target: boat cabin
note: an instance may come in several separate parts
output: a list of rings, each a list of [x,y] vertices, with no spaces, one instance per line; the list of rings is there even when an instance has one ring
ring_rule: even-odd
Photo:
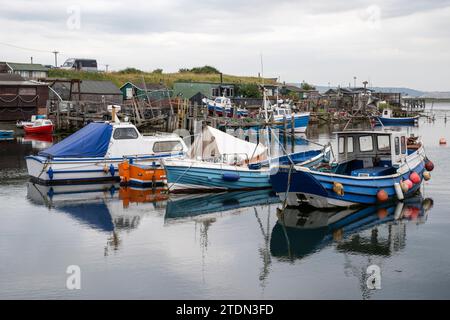
[[[364,177],[371,176],[380,176],[394,173],[397,169],[405,160],[408,155],[407,140],[406,134],[402,132],[386,131],[347,131],[336,133],[338,143],[337,166],[334,171],[339,174]]]
[[[391,109],[387,108],[385,108],[382,113],[382,117],[385,118],[393,118],[393,111]]]
[[[160,134],[148,136],[142,135],[133,124],[125,122],[111,124],[113,127],[108,149],[107,156],[111,157],[134,156],[138,155],[171,154],[182,154],[186,153],[188,148],[182,138],[175,134]]]
[[[215,104],[226,105],[231,105],[231,100],[229,98],[223,97],[218,97],[216,98],[215,98],[214,102]]]

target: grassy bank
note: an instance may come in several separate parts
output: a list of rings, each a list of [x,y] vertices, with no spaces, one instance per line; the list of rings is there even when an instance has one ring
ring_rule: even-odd
[[[188,72],[176,73],[127,73],[111,72],[107,73],[101,72],[96,73],[92,72],[84,72],[54,69],[49,70],[49,77],[56,78],[69,78],[85,80],[110,80],[119,87],[128,81],[139,83],[141,83],[143,77],[147,83],[164,83],[167,87],[172,87],[174,82],[178,81],[209,82],[220,82],[220,74],[201,74]],[[223,81],[227,83],[241,83],[245,84],[254,83],[261,83],[261,78],[256,77],[236,76],[223,74]],[[275,83],[272,79],[265,79],[263,83]]]

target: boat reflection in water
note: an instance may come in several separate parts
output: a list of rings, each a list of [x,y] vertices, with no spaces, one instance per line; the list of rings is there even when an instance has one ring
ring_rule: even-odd
[[[112,182],[96,184],[64,185],[50,186],[27,182],[27,198],[35,204],[47,206],[51,210],[55,210],[67,214],[79,223],[90,228],[110,235],[105,246],[105,255],[107,255],[110,249],[117,250],[121,242],[119,235],[123,232],[129,232],[137,228],[142,218],[146,215],[155,214],[161,217],[164,213],[167,198],[166,189],[145,189],[122,187],[117,183]]]
[[[364,254],[388,256],[404,246],[404,228],[397,228],[393,226],[404,226],[404,221],[411,220],[417,223],[424,223],[427,218],[428,210],[433,206],[433,200],[429,198],[416,197],[394,204],[374,206],[355,209],[345,209],[337,211],[302,210],[302,208],[286,208],[277,212],[278,220],[272,231],[270,247],[273,256],[291,259],[302,258],[323,248],[334,242],[337,242],[336,250]],[[384,224],[388,225],[388,235],[387,239],[382,239],[377,227]],[[372,229],[371,235],[366,238],[363,231]]]
[[[297,209],[287,209],[283,211],[278,210],[278,220],[273,229],[270,242],[271,255],[282,261],[288,261],[292,262],[298,259],[303,259],[310,255],[328,247],[334,248],[338,253],[342,254],[344,259],[343,270],[346,277],[357,277],[363,299],[369,299],[376,290],[371,290],[367,284],[369,280],[368,269],[374,265],[382,269],[388,258],[401,252],[406,247],[406,235],[407,225],[411,223],[422,224],[427,220],[428,212],[433,205],[433,200],[429,198],[416,197],[394,204],[368,207],[357,209],[346,209],[338,211],[301,211]]]
[[[275,203],[279,203],[279,198],[271,190],[265,189],[260,190],[227,192],[204,194],[178,195],[172,195],[170,199],[167,203],[165,218],[166,222],[174,221],[178,220],[183,221],[199,216],[205,217],[205,215],[221,213],[221,215],[232,210],[234,215],[240,212],[237,209],[250,207],[258,205],[266,205]]]
[[[41,150],[46,149],[53,145],[53,135],[51,134],[31,134],[27,133],[22,137],[18,137],[18,140],[22,143],[26,144],[29,143],[31,144],[33,149],[37,150]]]

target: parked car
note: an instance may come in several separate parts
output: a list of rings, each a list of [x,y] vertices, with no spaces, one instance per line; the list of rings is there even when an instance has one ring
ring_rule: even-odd
[[[65,62],[61,67],[61,69],[71,70],[86,71],[98,72],[97,65],[97,61],[94,59],[88,59],[70,58],[65,61]]]

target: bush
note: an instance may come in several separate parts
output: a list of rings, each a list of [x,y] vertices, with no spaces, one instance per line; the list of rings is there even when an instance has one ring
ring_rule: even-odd
[[[151,72],[157,74],[162,74],[163,70],[164,69],[158,68],[154,70]]]
[[[195,67],[191,69],[185,68],[183,68],[179,69],[179,73],[185,73],[189,72],[199,74],[220,74],[220,71],[217,69],[211,66],[206,65],[202,67]]]
[[[261,98],[261,92],[258,85],[256,84],[240,84],[235,86],[235,92],[236,96],[241,96],[245,98]]]
[[[143,71],[136,68],[130,67],[128,67],[124,69],[117,72],[117,73],[122,74],[139,74],[144,73]]]

